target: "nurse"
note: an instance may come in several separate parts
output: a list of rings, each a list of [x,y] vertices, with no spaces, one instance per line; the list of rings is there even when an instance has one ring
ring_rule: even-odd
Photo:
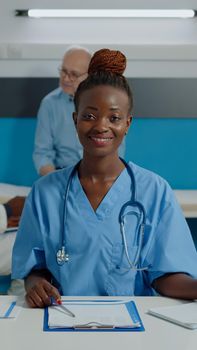
[[[103,49],[96,52],[91,60],[87,79],[80,83],[75,95],[75,112],[73,116],[76,129],[83,148],[83,159],[74,167],[69,167],[50,174],[38,180],[34,185],[26,202],[13,252],[12,278],[25,278],[26,300],[30,307],[43,307],[51,303],[51,297],[59,299],[61,295],[128,295],[152,295],[159,294],[175,298],[192,299],[197,298],[197,254],[187,225],[170,187],[161,177],[130,162],[126,164],[118,155],[118,148],[129,128],[132,120],[133,99],[131,90],[123,74],[126,67],[126,58],[120,51]]]

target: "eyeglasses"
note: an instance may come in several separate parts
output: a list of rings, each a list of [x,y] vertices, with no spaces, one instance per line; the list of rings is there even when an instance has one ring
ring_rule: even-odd
[[[70,79],[68,80],[74,81],[78,80],[81,77],[87,73],[87,72],[82,73],[78,73],[73,71],[67,71],[67,69],[63,68],[59,67],[61,68],[58,68],[59,74],[65,77],[66,76]]]

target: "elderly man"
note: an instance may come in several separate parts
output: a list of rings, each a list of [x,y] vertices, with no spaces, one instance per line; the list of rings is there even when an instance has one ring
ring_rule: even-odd
[[[35,146],[33,156],[35,166],[39,175],[45,175],[57,169],[72,165],[81,159],[82,155],[82,148],[77,136],[72,116],[74,109],[73,97],[78,86],[87,76],[88,68],[91,57],[90,53],[86,48],[78,47],[71,47],[66,52],[63,58],[61,66],[59,70],[60,74],[59,87],[51,92],[42,101],[38,113],[38,119],[35,140]],[[124,144],[122,144],[119,151],[120,156],[124,156]]]
[[[47,95],[42,101],[38,113],[38,119],[35,140],[35,147],[33,157],[36,168],[40,175],[44,175],[59,168],[76,163],[82,157],[82,149],[76,134],[75,127],[72,118],[72,114],[74,110],[73,97],[80,82],[87,77],[88,66],[91,58],[91,54],[87,49],[80,47],[74,47],[67,50],[63,58],[61,66],[59,70],[60,74],[59,87]]]

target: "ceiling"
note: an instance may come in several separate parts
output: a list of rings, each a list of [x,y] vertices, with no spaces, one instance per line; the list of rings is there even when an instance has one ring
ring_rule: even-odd
[[[32,19],[25,17],[14,17],[14,9],[43,8],[61,8],[65,9],[88,8],[114,8],[130,9],[141,8],[168,8],[197,9],[197,0],[97,0],[74,0],[70,1],[62,0],[0,0],[0,76],[8,75],[29,74],[35,75],[38,70],[35,60],[43,73],[55,75],[57,63],[68,45],[79,44],[88,47],[93,51],[102,47],[113,47],[124,51],[130,63],[129,73],[133,76],[175,76],[190,77],[197,76],[197,17],[192,19],[97,19],[93,18],[87,19]]]
[[[77,41],[85,43],[120,43],[132,45],[133,44],[195,44],[197,45],[197,18],[193,19],[176,20],[172,19],[75,19],[40,19],[16,18],[14,15],[14,9],[41,8],[95,8],[120,8],[124,9],[135,8],[197,8],[197,1],[193,0],[121,0],[99,0],[95,1],[89,0],[74,0],[70,1],[60,0],[0,0],[0,43],[6,42],[53,43],[78,42]]]

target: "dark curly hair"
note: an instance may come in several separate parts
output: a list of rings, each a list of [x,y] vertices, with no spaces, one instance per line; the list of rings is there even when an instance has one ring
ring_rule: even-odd
[[[122,52],[114,50],[106,49],[101,49],[94,54],[90,62],[88,70],[88,77],[83,81],[79,85],[74,97],[74,102],[76,111],[78,111],[79,102],[81,94],[86,90],[88,90],[96,86],[103,85],[109,85],[119,89],[125,91],[128,97],[129,101],[129,112],[131,112],[133,108],[133,95],[128,83],[126,79],[123,75],[126,67],[126,57]]]

